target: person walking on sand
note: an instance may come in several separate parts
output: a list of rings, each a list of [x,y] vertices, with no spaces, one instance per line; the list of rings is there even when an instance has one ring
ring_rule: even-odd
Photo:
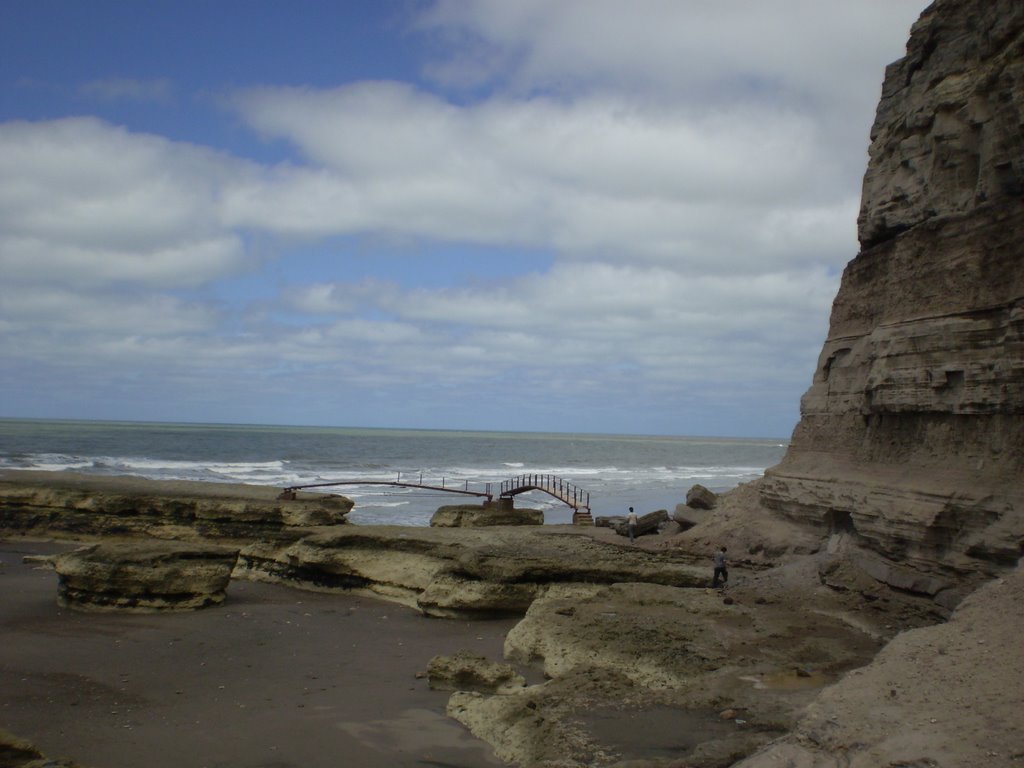
[[[629,539],[631,544],[634,543],[636,534],[637,518],[633,507],[629,507],[629,513],[627,517],[627,527]]]
[[[713,564],[714,568],[713,575],[712,588],[717,588],[720,577],[721,578],[723,589],[726,585],[728,580],[727,559],[726,553],[728,549],[723,545],[721,549],[713,554]]]

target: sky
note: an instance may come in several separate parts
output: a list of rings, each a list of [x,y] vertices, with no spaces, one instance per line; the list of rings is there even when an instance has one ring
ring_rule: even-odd
[[[857,254],[856,219],[871,127],[886,65],[899,58],[925,0],[735,0],[288,0],[3,0],[0,23],[0,417],[17,417],[788,438],[814,373],[842,269]]]

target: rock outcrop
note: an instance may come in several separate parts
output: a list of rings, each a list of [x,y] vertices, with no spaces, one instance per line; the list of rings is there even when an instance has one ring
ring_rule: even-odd
[[[583,532],[555,530],[551,527],[518,526],[479,528],[403,528],[388,526],[345,526],[334,531],[313,535],[287,546],[265,543],[242,548],[236,575],[251,579],[272,581],[315,590],[363,590],[439,617],[480,617],[494,615],[521,615],[550,583],[612,583],[626,581],[682,586],[705,586],[709,573],[676,553],[637,551],[594,539]]]
[[[78,764],[70,761],[48,758],[31,743],[12,734],[0,727],[0,768],[81,768]]]
[[[180,481],[156,481],[133,477],[113,477],[46,472],[9,470],[0,473],[0,532],[9,535],[37,535],[78,540],[125,537],[184,540],[222,540],[241,543],[259,540],[291,541],[309,534],[311,528],[343,524],[354,502],[342,496],[300,493],[292,500],[279,499],[279,490],[272,487]]]
[[[699,484],[694,484],[688,491],[686,497],[686,506],[696,509],[707,510],[712,510],[716,507],[718,498],[716,494],[704,486]]]
[[[192,543],[172,542],[98,543],[54,557],[54,566],[58,576],[58,605],[82,611],[114,611],[129,612],[186,611],[221,604],[239,553],[237,549]]]
[[[669,519],[667,510],[658,510],[638,516],[635,529],[635,536],[649,535],[657,532]],[[595,519],[595,525],[599,527],[607,527],[613,529],[619,536],[629,536],[627,516],[603,516]]]
[[[1024,572],[1019,569],[980,588],[960,605],[948,623],[907,631],[888,644],[870,665],[850,672],[842,681],[824,691],[807,709],[793,733],[739,764],[736,768],[766,768],[786,765],[813,768],[873,768],[877,766],[1012,766],[1024,761],[1024,742],[1018,717],[1024,706],[1024,656],[1019,649],[1024,620],[1020,607],[1024,599]]]
[[[512,665],[492,662],[483,655],[463,650],[451,656],[435,656],[428,664],[427,675],[432,690],[469,691],[499,695],[507,694],[522,689],[527,683]]]
[[[905,57],[888,67],[874,127],[858,225],[862,251],[847,267],[833,307],[829,332],[785,459],[766,473],[760,500],[767,509],[824,537],[844,533],[865,553],[864,565],[877,578],[899,588],[932,596],[951,606],[972,587],[1014,566],[1024,549],[1024,295],[1024,8],[1017,0],[937,0],[914,25]]]
[[[469,690],[452,694],[446,711],[477,735],[494,745],[497,756],[520,765],[666,765],[653,757],[672,758],[672,765],[724,766],[775,739],[798,721],[802,711],[825,686],[871,657],[883,641],[869,616],[857,617],[840,610],[832,593],[819,585],[811,568],[784,580],[772,575],[724,599],[717,591],[646,584],[553,585],[532,604],[525,618],[510,631],[505,644],[505,658],[517,664],[541,665],[549,681],[500,696],[482,696]],[[652,743],[638,747],[636,729],[650,736]],[[798,605],[806,617],[794,622]]]
[[[542,525],[544,521],[543,510],[526,508],[514,508],[511,503],[504,504],[499,501],[486,505],[448,505],[439,507],[431,518],[430,525],[436,527],[479,527],[509,525]]]

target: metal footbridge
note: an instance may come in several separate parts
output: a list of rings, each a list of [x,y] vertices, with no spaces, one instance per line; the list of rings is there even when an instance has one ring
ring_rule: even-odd
[[[550,474],[523,474],[501,482],[498,487],[498,502],[513,505],[514,496],[536,490],[543,492],[573,508],[573,524],[593,524],[590,509],[590,494],[569,481]],[[395,480],[369,479],[357,479],[338,481],[329,481],[289,486],[283,489],[279,499],[294,499],[296,492],[302,490],[350,485],[374,485],[407,488],[468,495],[484,499],[485,507],[495,499],[491,483],[486,483],[483,490],[470,490],[468,480],[462,487],[448,485],[443,477],[439,484],[423,481],[422,473],[416,481],[404,480],[399,472]]]
[[[559,500],[573,509],[573,524],[592,524],[593,520],[590,511],[590,494],[574,484],[553,475],[543,474],[524,474],[502,482],[500,486],[500,498],[512,500],[516,495],[534,490],[539,490]]]

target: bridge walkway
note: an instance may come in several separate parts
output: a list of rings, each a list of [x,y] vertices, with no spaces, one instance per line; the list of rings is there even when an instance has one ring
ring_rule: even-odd
[[[590,510],[590,494],[572,483],[553,475],[543,474],[523,474],[500,483],[499,498],[511,504],[515,496],[530,491],[539,490],[561,501],[573,509],[573,524],[592,525],[593,519]],[[349,485],[378,485],[420,489],[470,495],[485,499],[485,505],[493,500],[492,483],[486,483],[483,491],[469,490],[468,480],[463,488],[447,485],[442,477],[441,485],[423,483],[421,475],[419,482],[403,482],[400,472],[396,480],[362,479],[339,481],[328,481],[290,486],[283,488],[280,499],[294,499],[296,491],[309,489]]]
[[[510,499],[519,494],[534,490],[539,490],[561,501],[573,509],[573,523],[583,525],[594,524],[590,509],[590,494],[574,484],[554,475],[546,474],[523,474],[500,483],[499,498]]]

